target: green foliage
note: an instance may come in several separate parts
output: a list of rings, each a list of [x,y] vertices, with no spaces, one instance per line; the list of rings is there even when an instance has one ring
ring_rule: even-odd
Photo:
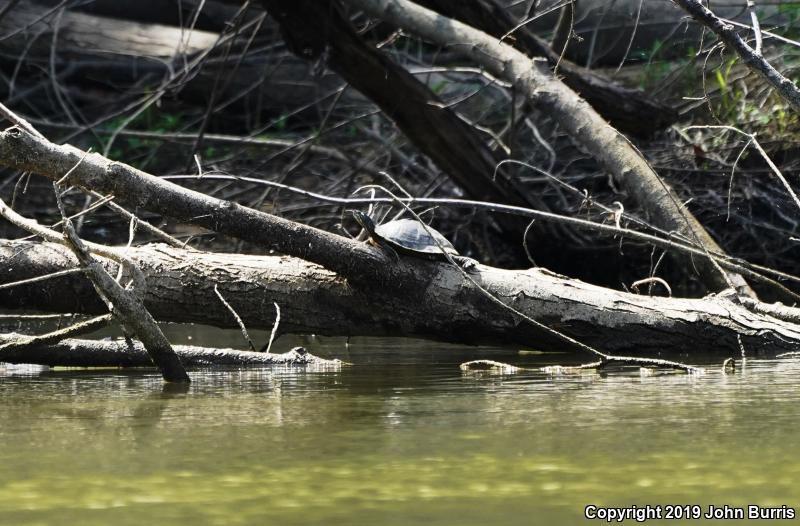
[[[736,126],[746,126],[749,130],[768,135],[779,135],[783,136],[797,129],[798,118],[795,112],[790,111],[785,102],[774,93],[770,95],[766,102],[758,103],[754,97],[749,97],[740,82],[731,82],[731,73],[739,58],[731,58],[715,70],[714,77],[716,84],[719,89],[719,96],[715,98],[712,107],[716,116],[724,123]]]
[[[118,130],[123,126],[125,130],[136,131],[147,131],[157,133],[171,133],[181,131],[184,115],[180,112],[168,112],[151,105],[129,122],[130,115],[122,115],[108,121],[103,128],[107,130]],[[129,136],[123,134],[116,137],[113,147],[108,153],[109,159],[122,160],[140,169],[146,169],[152,160],[151,152],[163,144],[160,139]],[[104,151],[106,144],[96,140],[92,146],[95,151]],[[108,134],[101,137],[101,141],[108,141],[112,135]]]
[[[718,118],[725,120],[733,119],[739,110],[740,104],[744,96],[743,90],[731,85],[729,82],[731,71],[738,59],[735,57],[728,60],[717,68],[714,73],[714,77],[720,94],[717,112]]]
[[[288,116],[284,114],[276,121],[273,127],[276,131],[281,132],[286,130],[288,123]]]
[[[433,92],[434,93],[438,95],[442,93],[444,90],[447,84],[447,82],[443,80],[439,80],[441,81],[436,82],[430,87]]]
[[[694,47],[688,47],[685,58],[675,58],[667,60],[657,58],[664,47],[664,43],[657,39],[651,48],[648,52],[641,52],[641,57],[645,63],[644,70],[639,82],[639,87],[645,90],[649,90],[659,86],[671,74],[677,70],[683,69],[695,59],[696,51]],[[682,76],[684,79],[688,76],[689,72],[686,70]]]

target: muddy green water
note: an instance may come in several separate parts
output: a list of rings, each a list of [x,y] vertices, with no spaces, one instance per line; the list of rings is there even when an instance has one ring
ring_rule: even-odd
[[[486,350],[454,348],[401,340],[358,340],[346,352],[340,339],[308,346],[314,353],[344,357],[358,364],[336,372],[277,369],[195,371],[189,390],[165,388],[153,372],[87,371],[51,371],[39,375],[0,375],[0,525],[518,525],[587,523],[582,515],[586,504],[613,506],[686,504],[744,506],[751,504],[800,507],[800,360],[752,360],[733,375],[723,375],[716,366],[701,378],[669,373],[643,377],[636,369],[555,377],[534,373],[506,377],[462,374],[456,364]],[[516,361],[555,362],[563,357],[517,354]]]

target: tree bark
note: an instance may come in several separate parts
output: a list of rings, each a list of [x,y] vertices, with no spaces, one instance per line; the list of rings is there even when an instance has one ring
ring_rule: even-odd
[[[400,274],[417,277],[404,282],[402,287],[353,287],[341,277],[317,265],[289,257],[189,252],[158,244],[129,250],[146,277],[149,286],[143,299],[149,311],[161,321],[201,323],[234,328],[237,323],[215,293],[215,285],[250,329],[270,329],[274,318],[273,301],[281,305],[281,332],[331,335],[412,336],[468,344],[488,343],[527,346],[544,350],[565,350],[565,342],[517,317],[488,298],[451,265],[405,256],[390,266],[403,268]],[[650,297],[615,291],[559,276],[541,268],[513,271],[480,266],[472,278],[501,301],[543,323],[607,353],[643,356],[707,353],[738,354],[740,337],[749,354],[792,351],[800,342],[800,326],[756,313],[720,296],[697,299]],[[86,278],[76,275],[0,291],[0,304],[6,307],[63,312],[101,313],[104,309]],[[65,248],[47,243],[0,241],[0,277],[9,282],[74,267],[78,263]]]

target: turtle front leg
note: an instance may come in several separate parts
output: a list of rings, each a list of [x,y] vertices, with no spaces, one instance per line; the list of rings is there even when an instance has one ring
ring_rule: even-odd
[[[478,263],[477,261],[471,258],[464,256],[457,255],[459,256],[452,256],[453,260],[464,270],[468,272],[476,272]]]
[[[383,251],[387,254],[393,259],[395,263],[398,263],[400,259],[398,252],[387,242],[370,237],[369,242],[374,246],[375,246]]]

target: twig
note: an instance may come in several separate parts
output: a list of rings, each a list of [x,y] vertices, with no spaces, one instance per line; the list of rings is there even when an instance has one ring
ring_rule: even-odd
[[[250,348],[253,352],[257,352],[252,340],[243,321],[234,309],[225,299],[219,290],[217,284],[214,285],[214,290],[216,294],[225,307],[230,311],[239,326],[242,333]]]
[[[0,215],[16,226],[44,239],[68,247],[68,243],[63,236],[41,225],[36,221],[22,217],[13,210],[0,198]],[[88,242],[82,243],[86,249],[102,257],[113,260],[120,264],[125,266],[131,273],[138,292],[143,293],[146,286],[144,276],[138,267],[133,261],[126,257],[118,250],[99,244]]]
[[[657,277],[652,276],[647,278],[641,279],[631,284],[631,289],[638,294],[639,292],[639,287],[646,284],[651,284],[656,283],[660,284],[665,288],[670,298],[672,296],[672,292],[671,288],[667,282],[664,279]]]
[[[17,115],[0,102],[0,116],[8,120],[18,127],[29,133],[42,139],[46,138],[28,122]]]
[[[227,144],[233,144],[237,145],[276,148],[292,148],[300,145],[300,141],[294,141],[285,139],[217,134],[203,134],[204,141]],[[117,135],[164,141],[194,141],[198,135],[194,133],[164,132],[159,132],[136,130],[121,130]],[[350,159],[338,149],[317,145],[309,144],[306,149],[312,153],[332,158],[349,164]],[[33,118],[28,119],[46,128],[65,129],[75,129],[74,125]],[[92,128],[93,132],[99,135],[110,135],[116,131],[103,128]]]
[[[755,9],[755,3],[751,0],[747,0],[747,7],[750,13],[753,31],[755,39],[756,45],[754,50],[757,55],[761,55],[762,51],[762,35],[760,26],[758,18]]]
[[[277,302],[273,302],[276,310],[276,316],[270,336],[269,340],[265,347],[261,349],[262,352],[266,352],[268,355],[271,351],[271,347],[278,330],[280,322],[281,314],[280,308]]]
[[[101,203],[130,221],[136,219],[138,225],[161,240],[172,246],[179,248],[185,248],[189,250],[196,250],[190,247],[185,247],[183,242],[157,227],[139,218],[121,206],[111,200]],[[92,190],[88,191],[96,197],[103,198],[102,194]]]
[[[78,273],[83,273],[83,269],[77,268],[73,268],[60,271],[41,276],[26,279],[13,282],[0,284],[0,290],[7,289],[19,286],[26,285],[47,280],[61,277]]]
[[[114,319],[112,313],[100,316],[79,322],[66,328],[35,336],[21,335],[16,339],[2,343],[0,343],[0,351],[9,351],[54,344],[66,338],[88,333],[106,326]],[[0,360],[2,356],[0,353]]]
[[[736,132],[744,136],[749,140],[748,144],[752,144],[767,164],[772,172],[782,184],[787,191],[797,207],[800,211],[800,199],[794,191],[786,178],[770,158],[757,140],[755,134],[749,134],[733,126],[725,125],[697,125],[684,128],[684,130],[697,129],[705,129],[712,130],[716,129]]]

